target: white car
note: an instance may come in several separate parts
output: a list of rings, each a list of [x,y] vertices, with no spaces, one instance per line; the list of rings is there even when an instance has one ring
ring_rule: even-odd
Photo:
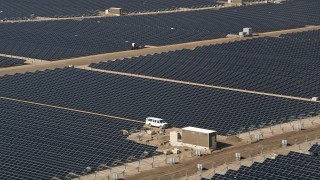
[[[145,123],[150,126],[165,128],[167,128],[169,124],[164,120],[160,118],[152,117],[148,117],[147,116],[146,121]]]

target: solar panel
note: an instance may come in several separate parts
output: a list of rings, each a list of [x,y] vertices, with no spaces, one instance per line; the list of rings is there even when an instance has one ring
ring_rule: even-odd
[[[280,38],[262,38],[222,44],[203,47],[199,47],[194,50],[184,50],[147,56],[135,57],[128,59],[103,62],[89,65],[93,68],[124,72],[185,81],[198,83],[263,92],[301,97],[310,98],[319,96],[320,85],[317,78],[320,75],[318,70],[320,66],[319,60],[320,54],[317,47],[320,47],[320,42],[316,37],[312,40],[301,39],[284,37]]]
[[[52,17],[56,18],[61,17],[91,16],[95,15],[99,15],[99,11],[103,11],[111,7],[118,7],[123,8],[124,12],[130,13],[131,12],[140,12],[157,11],[167,9],[190,8],[204,7],[208,7],[213,6],[219,4],[214,0],[199,0],[195,1],[189,0],[174,0],[176,1],[164,0],[159,1],[153,0],[110,0],[106,1],[102,0],[70,0],[66,1],[62,0],[53,0],[39,3],[37,0],[15,0],[10,2],[3,0],[1,0],[0,3],[1,4],[0,19],[26,19],[39,16],[42,17]]]
[[[18,59],[14,58],[4,57],[0,56],[0,68],[3,67],[8,67],[12,66],[23,65],[25,62],[25,60]]]
[[[318,144],[314,144],[309,150],[309,152],[310,152],[314,155],[319,156],[320,154],[320,143],[316,143]]]
[[[274,160],[268,159],[263,163],[255,163],[250,167],[246,167],[242,166],[238,171],[234,171],[230,170],[224,175],[216,175],[211,178],[212,180],[225,179],[245,179],[243,180],[250,179],[287,179],[291,180],[298,179],[318,179],[320,169],[318,164],[320,163],[320,157],[312,156],[304,154],[294,152],[290,152],[287,156],[280,155]]]
[[[252,27],[254,32],[265,32],[293,28],[302,27],[306,25],[316,25],[320,23],[320,14],[318,13],[319,1],[315,0],[292,1],[284,4],[272,4],[227,8],[219,10],[209,10],[195,11],[137,16],[129,16],[106,18],[85,19],[81,21],[63,20],[65,21],[52,21],[25,23],[0,23],[1,32],[0,53],[10,54],[20,56],[48,60],[55,60],[88,55],[127,50],[131,49],[131,42],[134,42],[141,46],[150,45],[154,46],[204,40],[224,37],[228,34],[233,33],[237,33],[245,27]]]
[[[1,148],[0,165],[1,169],[0,174],[0,179],[49,179],[56,177],[63,179],[69,172],[80,174],[86,167],[90,167],[95,171],[100,164],[104,164],[111,166],[114,161],[119,160],[123,162],[130,156],[140,157],[144,151],[148,151],[151,155],[156,149],[156,147],[135,143],[131,141],[127,141],[125,136],[120,133],[120,130],[129,130],[142,127],[142,123],[129,122],[121,120],[54,108],[0,99],[0,119],[1,125],[0,144]]]
[[[193,126],[203,128],[217,130],[218,134],[226,135],[232,130],[247,129],[253,125],[257,127],[261,124],[269,123],[271,120],[277,123],[283,123],[283,118],[287,118],[286,121],[290,121],[289,117],[316,111],[320,109],[318,103],[260,95],[202,87],[138,78],[72,68],[65,68],[40,72],[1,77],[0,82],[3,86],[1,89],[1,96],[14,98],[53,105],[111,115],[143,121],[146,117],[153,116],[166,119],[172,124],[177,127]]]

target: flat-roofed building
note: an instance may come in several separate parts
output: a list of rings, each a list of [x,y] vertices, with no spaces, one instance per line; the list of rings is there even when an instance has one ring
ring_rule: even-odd
[[[199,128],[193,127],[184,127],[186,128],[182,128],[182,142],[184,146],[199,147],[201,148],[216,149],[217,144],[216,139],[216,135],[217,135],[216,131]]]

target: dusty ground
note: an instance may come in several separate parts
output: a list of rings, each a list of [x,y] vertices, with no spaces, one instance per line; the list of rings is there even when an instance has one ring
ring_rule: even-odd
[[[296,149],[300,150],[300,143],[308,142],[314,139],[320,138],[320,117],[305,118],[307,119],[293,121],[289,123],[267,127],[252,131],[249,133],[247,132],[241,133],[235,136],[218,136],[218,150],[209,155],[204,156],[200,158],[195,156],[195,152],[188,148],[180,148],[182,154],[158,155],[153,158],[144,159],[140,161],[130,162],[125,165],[115,167],[108,170],[98,172],[95,174],[91,174],[81,177],[81,179],[95,179],[99,180],[105,179],[109,176],[111,178],[113,173],[117,173],[121,177],[127,179],[134,179],[139,177],[139,179],[156,179],[160,176],[160,179],[171,179],[173,175],[175,179],[184,176],[187,170],[188,172],[188,176],[195,176],[195,179],[199,179],[199,172],[195,174],[196,170],[195,168],[198,163],[204,164],[207,170],[203,171],[200,175],[204,177],[211,177],[215,173],[223,174],[228,169],[238,169],[240,164],[250,166],[254,161],[261,162],[265,159],[264,156],[270,156],[275,153],[280,154],[286,154],[291,146],[284,148],[280,147],[281,140],[284,139],[288,140],[289,144],[299,144]],[[248,135],[252,135],[259,134],[262,133],[264,140],[257,142]],[[234,156],[234,152],[240,152],[243,158],[242,162],[236,162]],[[304,123],[304,130],[300,131],[292,128],[292,126],[296,127],[296,124]],[[148,143],[151,145],[158,145],[164,142],[160,140],[157,144],[156,137],[163,137],[163,135],[154,135],[155,142]],[[149,137],[141,138],[140,142],[135,136],[133,136],[133,140],[143,144]],[[160,146],[160,149],[172,149],[177,147],[166,146]],[[176,159],[177,164],[173,165],[170,164],[170,159],[172,158]],[[158,130],[156,127],[154,130]],[[177,130],[176,128],[171,130]]]
[[[184,147],[172,146],[169,141],[170,141],[170,132],[173,131],[180,131],[181,133],[181,128],[169,127],[171,128],[165,129],[165,134],[160,134],[159,132],[159,128],[153,127],[151,127],[144,125],[145,130],[138,131],[130,134],[127,139],[141,144],[144,144],[153,146],[158,147],[158,152],[164,153],[163,152],[163,150],[172,150],[176,148],[181,150],[179,151],[183,152],[180,155],[184,156],[184,153],[188,153],[190,154],[191,153],[187,152],[192,150],[192,148],[188,147]],[[248,140],[244,140],[236,136],[225,136],[217,135],[218,146],[218,150],[223,148],[237,145],[246,143],[250,142]],[[148,130],[155,131],[152,135],[147,133]]]
[[[160,134],[159,132],[159,128],[154,127],[150,127],[145,125],[144,127],[146,131],[141,131],[134,133],[131,134],[127,139],[138,143],[145,144],[153,146],[159,147],[159,150],[164,150],[170,148],[169,141],[169,135],[171,131],[176,131],[180,129],[176,128],[171,128],[165,129],[165,133],[164,134]],[[148,130],[154,131],[154,134],[148,134],[147,131]]]
[[[217,166],[234,161],[234,154],[237,152],[241,152],[242,158],[246,159],[259,154],[264,153],[264,154],[268,153],[269,154],[281,148],[280,144],[282,139],[287,139],[289,144],[301,143],[306,141],[306,135],[309,139],[314,139],[320,135],[320,127],[319,125],[307,130],[293,132],[289,132],[284,134],[277,135],[271,138],[267,138],[262,141],[254,143],[250,143],[230,148],[211,155],[205,156],[198,158],[179,162],[179,164],[166,166],[157,168],[139,173],[139,174],[128,176],[124,179],[129,180],[137,180],[135,179],[143,180],[147,180],[156,179],[160,178],[161,180],[166,179],[172,179],[174,173],[174,178],[185,177],[185,170],[188,170],[188,174],[192,174],[197,173],[196,164],[203,164],[206,169],[211,169],[212,165]]]

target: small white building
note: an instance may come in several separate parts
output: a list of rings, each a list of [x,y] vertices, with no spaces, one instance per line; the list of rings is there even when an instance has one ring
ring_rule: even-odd
[[[105,14],[107,14],[117,16],[121,16],[122,14],[122,8],[118,8],[112,7],[110,8],[106,10],[105,9]]]
[[[228,4],[243,4],[243,0],[228,0]]]
[[[173,146],[184,146],[196,148],[209,149],[216,149],[217,145],[216,135],[217,135],[216,131],[205,129],[193,127],[186,127],[181,129],[181,132],[175,131],[170,132],[170,144]]]

